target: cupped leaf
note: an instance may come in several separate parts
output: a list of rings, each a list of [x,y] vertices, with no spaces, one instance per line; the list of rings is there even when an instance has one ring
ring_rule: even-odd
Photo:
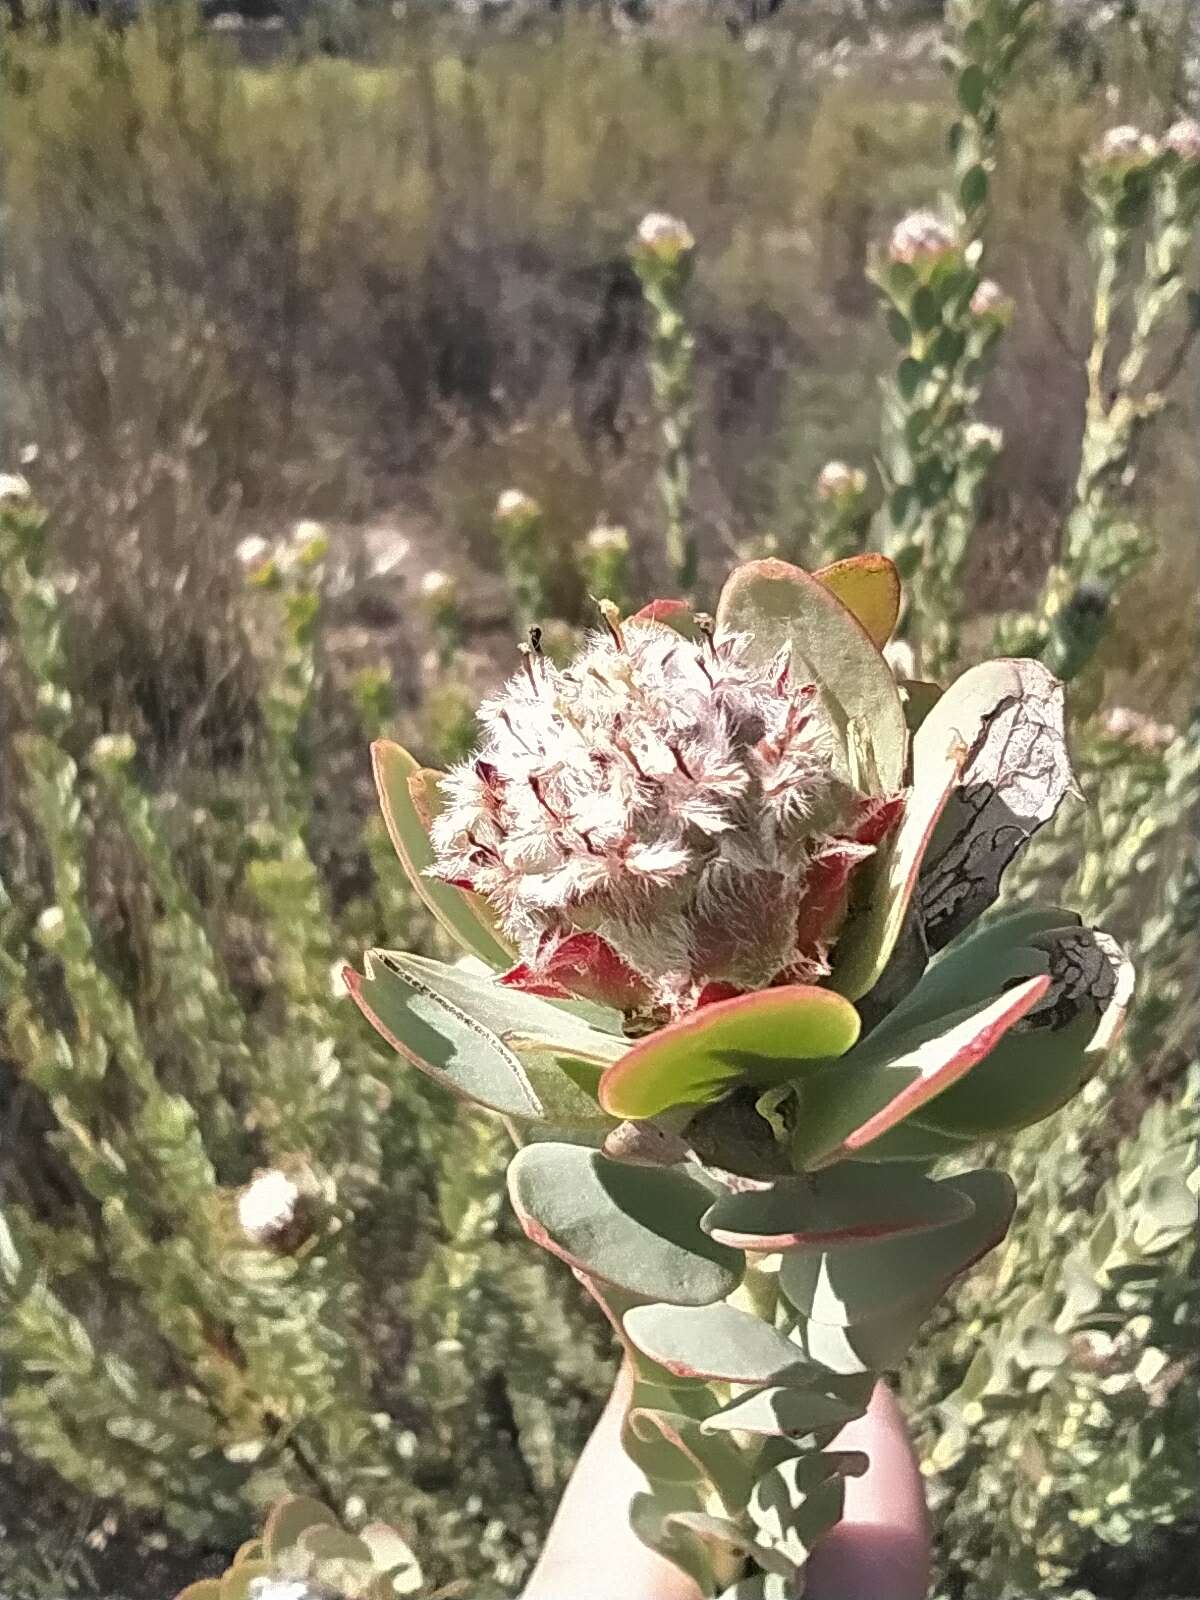
[[[226,1571],[220,1582],[220,1600],[255,1600],[263,1581],[273,1576],[271,1564],[264,1560],[243,1563]]]
[[[809,1323],[848,1328],[886,1316],[919,1297],[932,1306],[944,1288],[1004,1237],[1015,1205],[1015,1189],[1006,1174],[984,1169],[943,1180],[936,1187],[952,1190],[967,1212],[959,1220],[929,1232],[884,1238],[855,1247],[834,1247],[820,1253],[793,1254],[784,1257],[779,1276],[780,1290]]]
[[[708,1190],[683,1170],[622,1165],[580,1146],[547,1142],[530,1145],[519,1151],[508,1168],[508,1188],[513,1207],[527,1236],[583,1273],[636,1295],[653,1297],[673,1305],[699,1307],[724,1299],[740,1282],[744,1268],[743,1256],[707,1238],[698,1224],[712,1197]]]
[[[844,1426],[862,1415],[862,1407],[841,1396],[798,1387],[770,1387],[739,1396],[718,1412],[701,1422],[699,1431],[706,1433],[724,1431],[741,1432],[753,1435],[798,1438],[836,1433]]]
[[[789,1337],[805,1358],[826,1372],[846,1377],[878,1373],[898,1366],[914,1343],[940,1294],[940,1288],[931,1298],[921,1295],[915,1296],[881,1317],[864,1320],[850,1327],[799,1320]]]
[[[268,1516],[262,1535],[265,1556],[272,1561],[297,1545],[302,1534],[310,1528],[323,1527],[338,1529],[340,1525],[334,1513],[322,1503],[310,1497],[294,1496],[282,1500],[275,1505]]]
[[[704,1509],[701,1491],[697,1486],[677,1484],[655,1485],[654,1493],[637,1493],[632,1496],[628,1508],[629,1524],[636,1537],[689,1575],[700,1595],[711,1596],[737,1569],[731,1565],[729,1572],[718,1577],[714,1574],[711,1550],[681,1527],[668,1525],[666,1518],[673,1513],[699,1512]]]
[[[859,1164],[919,1163],[924,1164],[966,1154],[972,1141],[936,1131],[912,1118],[895,1126],[856,1154]]]
[[[1121,1026],[1133,989],[1133,966],[1108,936],[1082,928],[1067,928],[1034,938],[1033,945],[1042,947],[1049,966],[1050,988],[1043,1002],[990,1052],[970,1075],[923,1109],[915,1121],[934,1131],[956,1137],[995,1137],[1032,1125],[1064,1106],[1095,1073]]]
[[[703,1511],[679,1511],[668,1513],[663,1524],[669,1530],[680,1529],[690,1534],[706,1546],[717,1549],[740,1560],[750,1559],[766,1572],[775,1574],[795,1585],[800,1578],[801,1567],[781,1550],[754,1538],[751,1533],[738,1522]]]
[[[929,948],[938,950],[995,901],[1003,873],[1036,831],[1054,815],[1073,782],[1065,736],[1063,687],[1044,666],[1033,660],[1001,659],[973,667],[952,684],[926,718],[913,741],[914,784],[922,784],[925,769],[940,770],[949,748],[965,751],[961,774],[926,852],[919,883],[918,904]]]
[[[877,1241],[943,1228],[970,1215],[970,1200],[953,1188],[913,1173],[887,1172],[846,1161],[819,1173],[776,1179],[767,1187],[722,1195],[702,1219],[702,1226],[714,1239],[736,1248],[763,1253],[849,1249]]]
[[[752,1385],[760,1385],[807,1381],[814,1372],[786,1337],[761,1319],[730,1305],[712,1305],[698,1309],[658,1304],[635,1307],[624,1313],[624,1331],[633,1345],[657,1364],[676,1376]]]
[[[832,992],[801,984],[762,991],[708,1005],[640,1041],[603,1074],[599,1091],[600,1104],[613,1116],[635,1119],[654,1116],[674,1106],[707,1104],[743,1082],[766,1088],[792,1079],[806,1060],[839,1056],[851,1047],[859,1035],[859,1017],[848,1001]]]
[[[966,755],[965,748],[951,744],[945,747],[939,761],[924,760],[907,796],[900,824],[861,870],[861,889],[835,947],[830,984],[853,1001],[868,993],[880,978],[897,947],[917,890],[922,864],[939,821],[957,783]],[[919,959],[925,956],[924,935],[919,935]]]
[[[540,1121],[546,1113],[519,1058],[493,1033],[469,1015],[385,963],[382,952],[367,952],[362,976],[347,967],[342,975],[353,1000],[373,1027],[402,1057],[456,1095],[504,1115]]]
[[[744,1458],[731,1441],[719,1435],[711,1436],[705,1434],[695,1419],[683,1413],[634,1406],[627,1416],[627,1430],[643,1441],[663,1440],[690,1463],[697,1477],[709,1483],[724,1503],[730,1506],[742,1506],[751,1488],[751,1481]]]
[[[907,762],[908,730],[894,676],[866,629],[825,583],[786,562],[771,559],[748,562],[731,573],[717,605],[717,623],[724,628],[753,635],[756,650],[768,655],[789,644],[794,672],[810,674],[839,739],[845,761],[841,775],[866,791],[890,793],[902,786]]]
[[[869,552],[846,558],[816,570],[811,575],[827,587],[862,626],[878,649],[882,650],[895,629],[901,605],[901,584],[895,564],[886,556]]]
[[[373,772],[385,825],[402,866],[417,894],[439,923],[463,949],[497,970],[512,965],[512,949],[499,934],[487,905],[478,896],[425,875],[434,862],[428,831],[429,822],[442,806],[436,783],[441,774],[423,768],[402,746],[381,739],[372,745]]]
[[[873,1034],[855,1051],[810,1075],[800,1087],[800,1109],[792,1139],[791,1156],[798,1169],[819,1167],[838,1157],[858,1153],[967,1074],[1046,994],[1050,981],[1045,975],[1026,980],[986,1005],[955,1014],[896,1042],[876,1043]]]
[[[748,1515],[761,1540],[802,1567],[818,1540],[834,1526],[842,1514],[845,1477],[861,1475],[867,1466],[866,1457],[854,1452],[826,1452],[815,1455],[800,1455],[783,1460],[764,1475],[755,1486],[747,1506]]]

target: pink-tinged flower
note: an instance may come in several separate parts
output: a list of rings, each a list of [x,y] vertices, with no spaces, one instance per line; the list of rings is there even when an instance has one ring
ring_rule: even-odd
[[[1104,166],[1114,168],[1138,167],[1148,165],[1158,154],[1158,146],[1154,138],[1133,125],[1121,125],[1110,129],[1102,136],[1094,150],[1093,159]]]
[[[606,605],[607,631],[595,634],[568,668],[560,671],[533,646],[503,692],[480,709],[485,741],[442,785],[447,804],[433,822],[434,875],[487,897],[522,958],[505,981],[546,995],[597,998],[630,1013],[643,1010],[674,1017],[708,1001],[782,982],[808,981],[828,973],[828,950],[844,918],[851,876],[898,820],[899,801],[861,796],[833,773],[834,739],[814,684],[793,669],[787,649],[765,659],[744,635],[717,630],[703,618],[694,640],[667,624],[679,608],[662,603],[624,622]]]
[[[894,228],[889,244],[889,256],[892,261],[908,265],[939,260],[948,255],[958,247],[954,232],[938,214],[930,210],[917,210],[904,217]]]
[[[972,296],[970,303],[970,311],[977,317],[1008,317],[1013,311],[1013,300],[994,280],[984,279],[979,283]]]
[[[1184,118],[1174,123],[1163,137],[1162,144],[1164,149],[1169,151],[1182,161],[1190,163],[1200,162],[1200,122],[1192,118]]]

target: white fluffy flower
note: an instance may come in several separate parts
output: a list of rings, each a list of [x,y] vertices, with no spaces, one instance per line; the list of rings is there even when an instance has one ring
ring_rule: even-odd
[[[827,970],[820,931],[806,940],[804,914],[815,861],[830,862],[834,845],[841,877],[878,842],[882,803],[859,797],[833,776],[831,734],[814,685],[792,671],[787,651],[764,660],[746,636],[703,630],[695,641],[652,619],[620,622],[608,605],[609,632],[594,634],[567,670],[559,670],[534,647],[502,693],[479,710],[486,737],[476,754],[447,775],[445,807],[432,824],[438,876],[487,896],[525,960],[510,979],[545,992],[589,993],[631,1011],[648,1006],[683,1012],[713,987],[760,988],[779,976],[811,978]]]
[[[889,254],[892,261],[911,265],[920,261],[933,261],[947,255],[956,248],[955,236],[948,224],[936,213],[930,210],[917,210],[907,215],[894,227],[889,244]]]
[[[268,1169],[258,1173],[240,1194],[237,1204],[238,1221],[245,1235],[253,1244],[264,1247],[286,1249],[303,1227],[303,1195],[297,1184],[279,1169]]]
[[[641,250],[660,257],[676,257],[693,249],[696,240],[685,222],[669,214],[661,212],[650,212],[643,217],[637,229],[636,243]]]
[[[1200,162],[1200,122],[1192,118],[1184,118],[1173,124],[1163,137],[1163,147],[1171,152],[1181,160],[1188,162]]]
[[[1134,125],[1120,125],[1109,129],[1101,138],[1095,150],[1096,159],[1103,164],[1111,166],[1143,165],[1153,160],[1158,152],[1156,141]]]

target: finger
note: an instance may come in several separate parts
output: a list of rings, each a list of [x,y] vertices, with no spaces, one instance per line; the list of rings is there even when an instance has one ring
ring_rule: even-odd
[[[861,1450],[868,1456],[869,1468],[861,1478],[847,1480],[843,1520],[818,1544],[807,1567],[809,1600],[926,1600],[930,1581],[930,1538],[922,1479],[900,1408],[885,1384],[876,1385],[866,1416],[844,1428],[834,1448]]]

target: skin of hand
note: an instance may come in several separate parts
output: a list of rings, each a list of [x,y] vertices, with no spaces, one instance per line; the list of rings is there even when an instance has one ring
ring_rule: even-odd
[[[806,1571],[806,1600],[926,1600],[930,1579],[930,1539],[921,1477],[898,1405],[885,1385],[879,1384],[865,1416],[842,1431],[836,1447],[865,1452],[870,1464],[863,1477],[847,1480],[843,1519],[814,1552]],[[645,1488],[645,1481],[620,1444],[621,1421],[629,1402],[633,1375],[626,1364],[562,1498],[540,1559],[521,1600],[700,1600],[694,1584],[679,1570],[643,1545],[629,1529],[626,1512],[631,1494]]]

